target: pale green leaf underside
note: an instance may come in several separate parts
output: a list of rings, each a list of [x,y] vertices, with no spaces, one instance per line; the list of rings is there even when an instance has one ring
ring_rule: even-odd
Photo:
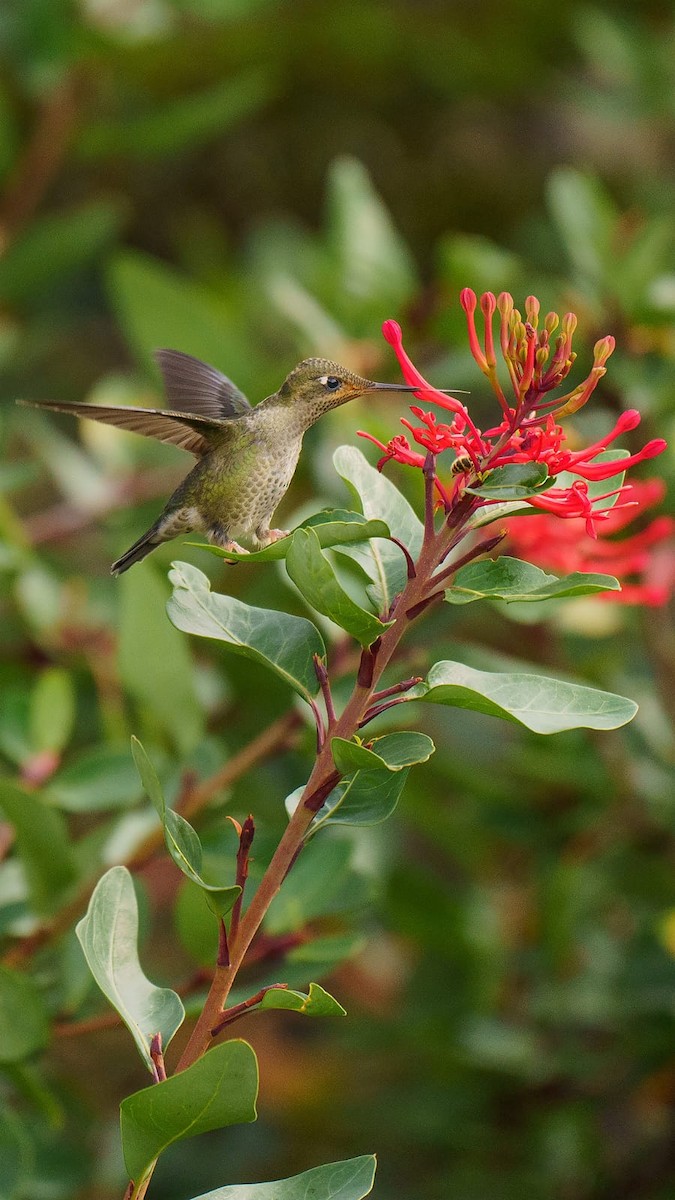
[[[98,985],[128,1027],[149,1070],[153,1069],[150,1047],[153,1036],[159,1033],[165,1050],[184,1018],[183,1004],[177,994],[170,989],[156,987],[145,976],[140,965],[137,950],[138,924],[138,906],[131,876],[126,867],[117,866],[110,869],[98,883],[92,895],[86,915],[76,926],[76,932],[91,971]]]
[[[424,530],[422,524],[406,499],[391,481],[369,464],[363,454],[354,446],[341,446],[334,452],[333,461],[338,474],[345,480],[352,494],[360,503],[365,517],[385,521],[392,535],[405,545],[414,559],[418,556],[422,543]],[[353,548],[358,562],[372,580],[371,598],[380,610],[387,610],[394,596],[404,588],[407,579],[406,564],[402,553],[396,544],[378,539],[369,543],[369,554],[365,558],[360,547]],[[351,554],[351,547],[342,547],[341,553]]]
[[[211,592],[209,579],[200,571],[188,563],[175,562],[169,575],[175,590],[167,605],[168,616],[175,626],[185,632],[221,641],[234,652],[266,665],[278,675],[306,700],[318,692],[318,684],[314,668],[313,656],[325,657],[326,650],[321,634],[309,620],[277,611],[253,607],[231,596]]]
[[[252,1048],[244,1041],[236,1039],[217,1045],[193,1065],[166,1080],[128,1096],[121,1104],[121,1129],[124,1160],[131,1179],[138,1185],[145,1178],[159,1154],[174,1142],[208,1131],[255,1120],[258,1083],[257,1061]]]
[[[294,1177],[265,1183],[226,1186],[201,1195],[194,1200],[361,1200],[371,1192],[376,1168],[376,1156],[367,1155],[314,1168]]]
[[[505,555],[494,560],[489,559],[469,564],[458,572],[452,586],[445,593],[445,600],[453,604],[466,604],[484,598],[501,599],[507,602],[537,602],[550,599],[593,594],[598,592],[620,590],[619,581],[608,575],[576,572],[562,578],[545,572],[532,564]]]
[[[482,712],[518,723],[537,733],[549,734],[580,727],[602,730],[618,728],[634,718],[638,706],[630,699],[582,685],[526,673],[498,673],[479,671],[457,662],[443,661],[433,665],[426,681],[408,693],[409,698]]]

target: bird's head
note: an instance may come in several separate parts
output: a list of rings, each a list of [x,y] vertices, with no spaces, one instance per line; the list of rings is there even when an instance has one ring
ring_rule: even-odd
[[[374,382],[333,361],[320,358],[310,358],[299,363],[288,375],[276,396],[277,401],[285,406],[295,408],[306,413],[308,424],[312,424],[325,412],[368,393],[393,391],[412,392],[418,389],[405,385]]]

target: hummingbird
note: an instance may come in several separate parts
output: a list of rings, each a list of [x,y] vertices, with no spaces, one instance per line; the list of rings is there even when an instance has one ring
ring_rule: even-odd
[[[253,407],[237,386],[220,371],[192,356],[176,350],[159,349],[154,356],[161,373],[169,406],[166,410],[80,403],[18,401],[38,407],[88,418],[151,437],[189,451],[198,461],[172,494],[152,526],[110,567],[113,576],[123,573],[165,541],[190,533],[204,534],[209,542],[230,551],[248,553],[235,538],[244,537],[256,550],[288,535],[288,531],[270,528],[271,518],[293,479],[305,432],[325,413],[360,396],[381,391],[420,391],[411,386],[371,381],[330,360],[315,357],[302,361],[289,373],[278,390]]]

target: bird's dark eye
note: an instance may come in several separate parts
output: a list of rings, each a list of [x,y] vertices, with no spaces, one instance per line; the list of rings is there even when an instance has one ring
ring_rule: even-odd
[[[341,381],[337,377],[333,376],[326,377],[325,385],[327,389],[333,391],[340,387]]]

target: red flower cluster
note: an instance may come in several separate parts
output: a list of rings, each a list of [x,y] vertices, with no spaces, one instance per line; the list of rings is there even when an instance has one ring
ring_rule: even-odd
[[[582,519],[573,519],[560,523],[552,516],[517,516],[508,521],[508,546],[511,551],[544,569],[563,574],[578,571],[608,573],[621,580],[622,591],[600,593],[597,598],[612,602],[658,606],[667,603],[675,581],[675,549],[673,542],[674,521],[668,516],[656,517],[639,533],[617,540],[610,540],[612,535],[623,530],[639,514],[661,502],[665,493],[665,484],[657,479],[629,483],[624,491],[627,503],[623,509],[610,511],[597,538],[588,537]]]
[[[360,433],[384,450],[378,469],[391,459],[428,470],[433,455],[434,481],[440,505],[448,511],[469,484],[476,484],[489,471],[512,464],[535,463],[544,465],[552,480],[564,472],[573,478],[527,498],[526,503],[541,512],[570,520],[575,537],[562,536],[562,543],[579,544],[578,521],[590,539],[597,539],[599,526],[609,531],[618,528],[617,513],[629,507],[630,515],[618,519],[624,525],[644,502],[634,485],[622,485],[600,496],[590,496],[588,484],[621,475],[628,467],[661,454],[667,445],[663,439],[650,440],[639,452],[607,461],[597,460],[624,432],[637,428],[641,415],[633,409],[622,414],[609,434],[582,450],[570,450],[560,418],[578,411],[588,400],[604,373],[615,343],[610,335],[595,344],[593,365],[585,380],[567,394],[552,396],[568,375],[576,358],[571,346],[577,318],[570,312],[561,319],[551,311],[540,323],[540,305],[535,297],[526,298],[524,321],[510,294],[485,293],[480,300],[484,331],[482,345],[476,327],[475,315],[478,302],[474,291],[464,288],[459,298],[467,317],[469,343],[473,357],[491,385],[501,408],[501,419],[494,427],[479,431],[462,401],[433,389],[416,368],[403,347],[401,329],[393,319],[383,323],[383,336],[393,346],[406,381],[415,387],[418,399],[433,403],[453,415],[446,423],[439,422],[434,414],[414,405],[410,410],[419,423],[401,419],[423,453],[412,448],[406,435],[399,434],[386,445],[368,433]],[[499,344],[513,396],[509,402],[498,377],[493,324],[499,312]],[[435,458],[447,450],[454,452],[455,463],[450,484],[442,483],[435,471]],[[497,503],[485,498],[477,499],[477,507]],[[541,537],[551,541],[549,520]],[[574,569],[582,569],[576,557]],[[560,334],[551,341],[559,325]]]

